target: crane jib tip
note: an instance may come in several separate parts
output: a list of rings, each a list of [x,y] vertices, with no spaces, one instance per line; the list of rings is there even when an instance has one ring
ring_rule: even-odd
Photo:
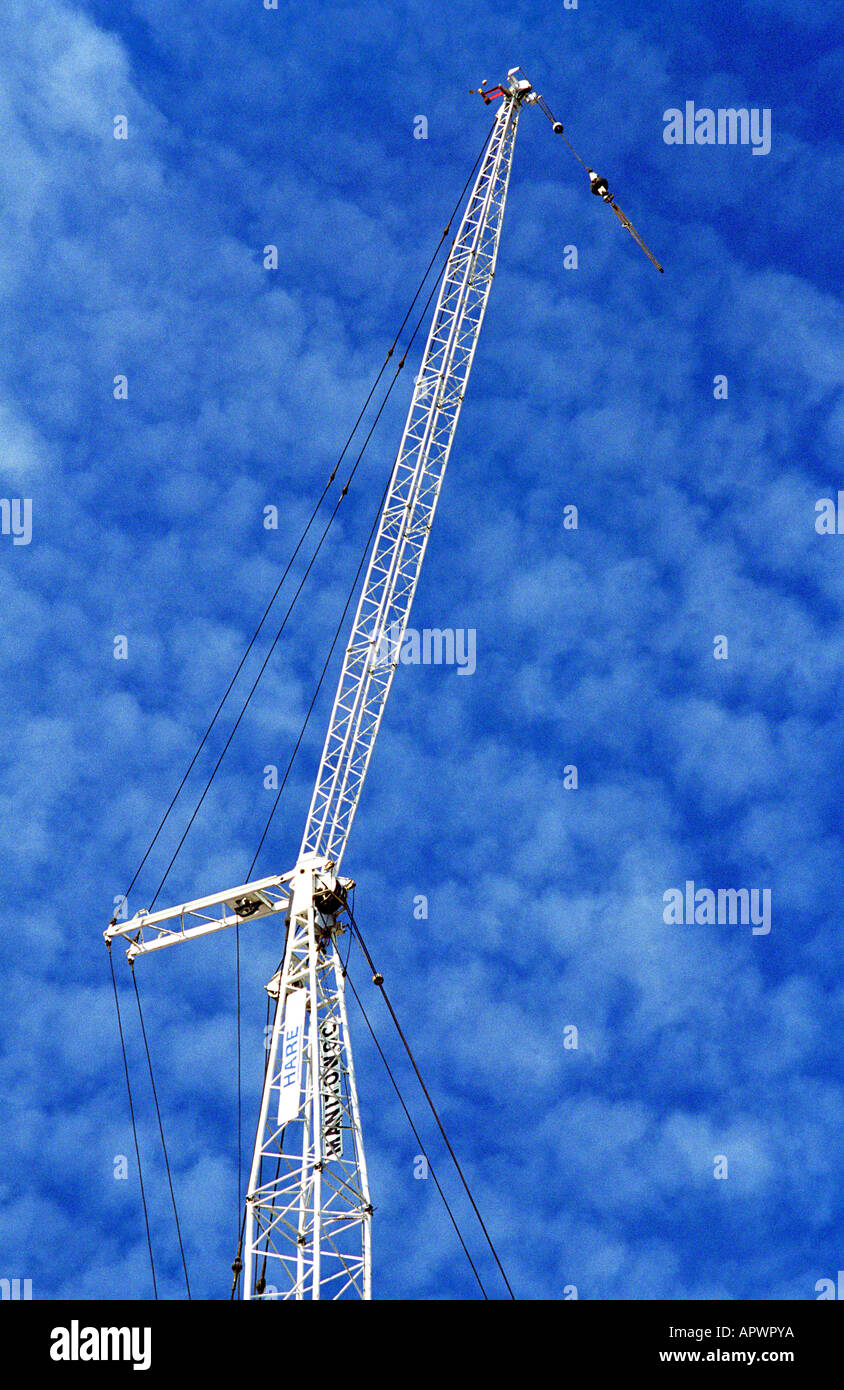
[[[664,269],[643,241],[624,214],[618,207],[609,191],[607,181],[590,169],[584,160],[565,135],[563,123],[558,121],[541,94],[536,93],[534,100],[550,122],[553,132],[561,137],[573,156],[586,171],[592,192],[598,195],[612,208],[616,215],[659,272],[664,275]]]

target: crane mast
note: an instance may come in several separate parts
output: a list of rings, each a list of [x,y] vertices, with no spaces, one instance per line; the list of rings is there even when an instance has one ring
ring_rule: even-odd
[[[286,931],[282,966],[266,988],[277,1004],[267,1051],[261,1106],[245,1202],[242,1274],[244,1299],[370,1299],[372,1213],[345,999],[345,974],[338,943],[349,919],[347,896],[353,882],[338,873],[399,655],[493,279],[521,104],[538,100],[519,68],[496,91],[501,103],[447,262],[345,656],[297,863],[292,870],[154,913],[140,911],[127,923],[112,922],[104,936],[129,940],[128,958],[276,913],[284,916]]]

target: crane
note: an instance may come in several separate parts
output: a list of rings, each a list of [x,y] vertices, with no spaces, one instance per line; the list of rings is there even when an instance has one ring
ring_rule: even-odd
[[[448,257],[345,654],[297,861],[293,869],[156,912],[139,911],[126,922],[111,921],[105,940],[127,939],[129,960],[193,938],[274,915],[284,919],[284,945],[282,966],[266,987],[275,1007],[253,1155],[245,1200],[242,1289],[245,1300],[371,1298],[372,1205],[365,1158],[339,940],[350,925],[352,880],[339,871],[397,664],[493,280],[517,130],[523,106],[537,104],[560,135],[564,131],[519,67],[498,88],[478,90],[487,104],[499,98],[500,105]],[[658,269],[662,269],[612,200],[605,181],[587,169],[593,190],[609,202]],[[240,1251],[235,1263],[236,1282],[240,1274]]]

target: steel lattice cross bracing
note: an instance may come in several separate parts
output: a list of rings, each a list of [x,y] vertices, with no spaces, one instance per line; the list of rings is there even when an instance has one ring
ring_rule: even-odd
[[[502,103],[447,264],[439,296],[345,658],[300,852],[340,864],[398,659],[398,650],[385,662],[382,657],[388,635],[393,648],[399,647],[408,619],[493,278],[521,103],[514,97]]]
[[[269,1051],[257,1141],[248,1188],[244,1254],[244,1298],[369,1298],[371,1294],[371,1206],[369,1195],[344,994],[344,975],[336,943],[342,920],[342,884],[336,899],[337,881],[312,866],[300,865],[294,878],[290,920],[284,962],[277,982],[278,1000]],[[304,1061],[304,1102],[301,1098],[301,1069]]]
[[[514,69],[501,93],[501,104],[448,259],[344,660],[296,869],[155,913],[138,912],[128,923],[112,922],[104,935],[129,941],[129,959],[250,920],[283,914],[286,931],[283,966],[267,987],[276,1004],[244,1214],[243,1297],[249,1300],[370,1298],[372,1216],[338,941],[347,929],[346,895],[353,885],[338,872],[397,663],[493,279],[521,105],[537,98],[519,70]]]

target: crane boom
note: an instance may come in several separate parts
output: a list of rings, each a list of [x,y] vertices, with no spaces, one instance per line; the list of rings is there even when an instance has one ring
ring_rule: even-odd
[[[540,100],[520,69],[512,69],[505,84],[483,99],[502,99],[445,270],[344,659],[296,868],[153,913],[140,908],[129,922],[113,918],[104,934],[109,947],[117,937],[129,942],[129,959],[255,919],[283,913],[286,927],[282,965],[266,988],[276,1007],[268,1040],[260,1113],[245,1202],[242,1238],[235,1261],[233,1293],[242,1272],[244,1299],[371,1298],[371,1209],[345,998],[345,970],[337,944],[350,918],[348,894],[353,882],[337,876],[396,667],[494,275],[521,105]]]
[[[500,108],[447,263],[369,565],[345,656],[300,851],[340,865],[398,660],[398,655],[410,612],[494,274],[521,101],[512,96]]]
[[[345,999],[346,972],[337,943],[353,919],[347,898],[353,883],[338,873],[398,661],[494,275],[521,105],[536,102],[587,172],[592,190],[606,201],[658,270],[663,270],[608,191],[607,183],[591,170],[563,134],[565,130],[518,67],[498,87],[478,90],[485,103],[501,101],[445,270],[344,659],[296,868],[157,912],[140,909],[125,923],[115,914],[104,934],[110,951],[114,938],[129,941],[128,959],[273,914],[285,914],[284,954],[280,969],[265,988],[276,1004],[267,1049],[262,1098],[232,1287],[233,1296],[242,1273],[244,1299],[370,1298],[372,1213]]]
[[[247,1201],[244,1279],[244,1298],[371,1297],[371,1208],[345,1008],[345,976],[337,947],[349,881],[336,878],[395,670],[492,282],[522,100],[531,92],[530,84],[512,74],[450,252],[344,660],[293,883],[285,959],[277,984],[277,1002]],[[299,1073],[303,1048],[306,1053],[304,1099],[300,1106]],[[290,1065],[296,1074],[294,1101],[285,1099]]]

